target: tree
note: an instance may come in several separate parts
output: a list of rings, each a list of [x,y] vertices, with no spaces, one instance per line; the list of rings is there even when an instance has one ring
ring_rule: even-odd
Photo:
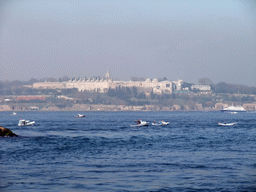
[[[187,88],[188,86],[189,90],[191,90],[191,86],[194,84],[192,83],[183,82],[182,84],[182,88]]]
[[[161,78],[158,78],[159,83],[160,82],[163,81],[167,81],[167,78],[165,77]]]
[[[203,77],[205,78],[200,78],[198,81],[199,84],[202,85],[213,85],[213,82],[208,78]]]
[[[35,83],[39,81],[40,80],[34,79],[36,78],[32,78],[27,82],[29,85],[33,85],[33,83]]]
[[[131,81],[145,81],[145,78],[141,77],[131,77],[131,79],[130,77]]]

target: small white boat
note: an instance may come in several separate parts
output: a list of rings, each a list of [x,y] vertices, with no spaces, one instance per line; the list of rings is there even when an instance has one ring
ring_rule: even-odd
[[[138,123],[135,125],[130,125],[131,127],[135,127],[148,126],[148,123],[145,121],[143,121],[139,119],[140,120],[135,121]]]
[[[152,125],[157,126],[162,126],[170,124],[168,123],[170,122],[160,121],[157,123],[155,123],[155,120],[152,124]]]
[[[79,114],[76,116],[75,115],[76,118],[87,117],[85,115]]]
[[[236,122],[232,123],[224,123],[226,122],[222,123],[219,122],[218,125],[225,126],[230,126],[238,124]]]
[[[18,114],[14,112],[12,113],[11,114],[11,115],[15,115]]]
[[[34,121],[30,122],[30,120],[28,120],[20,119],[18,125],[19,126],[31,126],[36,122]]]

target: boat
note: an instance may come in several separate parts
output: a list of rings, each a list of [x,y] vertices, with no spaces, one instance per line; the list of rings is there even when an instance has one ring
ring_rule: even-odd
[[[12,113],[11,114],[11,115],[15,115],[18,114],[14,112]]]
[[[139,119],[140,120],[136,120],[137,124],[135,125],[130,125],[131,127],[135,127],[148,126],[148,123],[145,121],[143,121]]]
[[[76,118],[87,117],[85,115],[79,114],[76,116],[75,115]]]
[[[225,123],[227,122],[222,123],[218,122],[218,125],[225,126],[230,126],[238,124],[236,122],[230,123]]]
[[[227,107],[222,109],[221,111],[224,112],[246,112],[246,110],[242,107],[237,107],[233,106],[233,103],[232,106]]]
[[[157,126],[162,126],[170,124],[168,123],[170,122],[160,121],[157,123],[154,121],[152,124],[152,125]]]
[[[34,121],[30,122],[30,120],[28,120],[20,119],[18,125],[19,126],[31,126],[36,122]]]

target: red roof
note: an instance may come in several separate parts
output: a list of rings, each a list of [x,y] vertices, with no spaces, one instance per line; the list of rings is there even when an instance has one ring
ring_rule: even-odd
[[[47,98],[44,96],[19,96],[15,99],[20,100],[44,100]]]

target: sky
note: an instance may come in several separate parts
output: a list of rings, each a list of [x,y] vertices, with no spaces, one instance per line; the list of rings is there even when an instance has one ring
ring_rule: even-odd
[[[197,83],[200,78],[208,78],[214,83],[224,82],[232,84],[240,84],[256,87],[256,1],[250,0],[128,0],[46,0],[1,0],[0,5],[0,81],[17,80],[26,81],[32,78],[39,79],[53,77],[57,79],[66,76],[70,78],[77,77],[88,77],[99,76],[104,77],[108,70],[114,80],[130,80],[131,77],[158,78],[166,77],[170,81],[182,80],[191,83]]]

